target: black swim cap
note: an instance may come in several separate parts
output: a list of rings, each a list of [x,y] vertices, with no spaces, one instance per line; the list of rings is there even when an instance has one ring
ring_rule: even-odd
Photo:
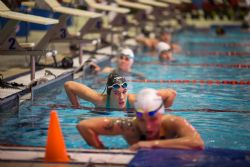
[[[121,84],[127,81],[126,80],[126,79],[117,73],[115,72],[113,72],[109,74],[106,86],[107,86],[107,94],[110,95],[111,91],[112,88],[108,88],[109,86],[113,86],[111,85],[118,83],[116,84]]]

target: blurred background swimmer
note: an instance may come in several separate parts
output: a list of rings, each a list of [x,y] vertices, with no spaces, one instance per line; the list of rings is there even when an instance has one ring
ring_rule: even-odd
[[[215,31],[216,35],[219,36],[224,36],[226,33],[225,29],[221,26],[218,26]]]
[[[159,37],[152,38],[150,37],[141,37],[141,36],[137,38],[136,39],[137,42],[142,44],[147,47],[151,50],[155,50],[158,43],[160,42],[164,42],[168,44],[173,48],[172,52],[177,53],[181,52],[181,46],[177,43],[173,43],[172,38],[172,30],[166,29],[160,33]]]
[[[88,144],[96,148],[100,149],[104,149],[105,145],[99,139],[99,135],[122,135],[127,142],[131,145],[130,148],[132,150],[137,150],[141,148],[164,148],[187,149],[197,149],[199,150],[204,149],[204,143],[202,139],[196,129],[183,118],[177,116],[171,115],[164,115],[164,101],[169,99],[163,99],[160,95],[159,91],[147,88],[140,91],[136,97],[135,104],[136,116],[132,118],[110,118],[104,117],[92,118],[81,121],[77,126],[78,131]]]
[[[172,55],[172,50],[170,45],[164,42],[159,42],[156,47],[157,52],[159,60],[159,61],[165,63],[163,62],[167,62],[174,61],[175,60]]]
[[[134,61],[134,57],[135,57],[134,53],[131,48],[126,47],[124,48],[119,50],[116,59],[116,68],[109,67],[105,67],[102,69],[95,63],[94,62],[90,63],[90,67],[92,67],[92,68],[95,72],[110,73],[114,72],[125,77],[132,76],[137,78],[138,79],[145,79],[145,77],[143,74],[133,71],[132,68]]]

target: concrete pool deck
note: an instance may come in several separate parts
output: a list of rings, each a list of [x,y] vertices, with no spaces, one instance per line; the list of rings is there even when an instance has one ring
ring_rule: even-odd
[[[10,147],[0,146],[0,166],[4,165],[8,166],[12,164],[14,166],[18,165],[16,164],[21,164],[21,166],[44,166],[48,164],[53,166],[53,164],[56,165],[68,166],[73,166],[78,165],[83,166],[83,164],[92,164],[100,166],[104,165],[111,166],[125,166],[131,161],[134,156],[135,152],[134,152],[127,150],[97,150],[75,149],[68,149],[68,154],[71,160],[69,163],[46,163],[44,162],[45,150],[44,148],[36,147]]]

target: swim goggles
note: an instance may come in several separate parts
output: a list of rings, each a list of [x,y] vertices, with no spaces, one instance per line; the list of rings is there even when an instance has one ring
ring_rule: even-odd
[[[125,59],[123,60],[129,61],[131,58],[127,55],[126,55],[123,54],[118,57],[121,59]]]
[[[164,104],[162,102],[161,105],[156,109],[152,111],[147,112],[150,117],[156,116],[155,115],[161,108]],[[143,116],[144,111],[141,109],[136,109],[136,113],[137,117],[142,118]]]
[[[125,81],[124,83],[120,84],[116,83],[110,86],[108,86],[108,88],[112,88],[117,90],[118,89],[122,87],[122,88],[126,89],[128,85]]]
[[[169,49],[165,49],[160,52],[161,54],[166,52],[170,52],[174,49],[170,48]]]

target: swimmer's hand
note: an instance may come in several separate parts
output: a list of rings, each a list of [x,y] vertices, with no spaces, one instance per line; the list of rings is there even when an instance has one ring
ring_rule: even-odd
[[[99,67],[96,63],[92,62],[91,62],[89,63],[89,67],[91,71],[91,72],[96,74],[101,71],[100,65]]]
[[[180,53],[182,50],[181,46],[178,44],[175,43],[171,45],[173,49],[173,53]]]
[[[164,104],[165,108],[167,108],[171,106],[172,106],[172,105],[177,94],[175,90],[171,89],[160,89],[162,90],[158,90],[157,94],[162,97]]]
[[[74,109],[80,109],[81,108],[79,104],[74,104],[76,105],[72,105],[70,106]]]
[[[149,141],[139,141],[141,142],[137,142],[137,143],[132,145],[129,149],[133,151],[135,151],[141,148],[152,148],[153,147],[153,143]]]

